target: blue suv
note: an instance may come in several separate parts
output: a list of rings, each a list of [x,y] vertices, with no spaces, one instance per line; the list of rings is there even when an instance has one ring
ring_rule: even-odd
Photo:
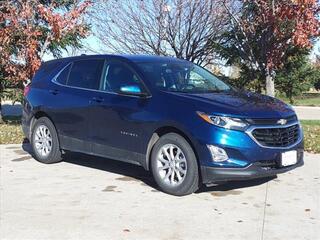
[[[153,177],[161,190],[174,195],[185,195],[195,192],[201,183],[207,184],[217,184],[225,181],[250,179],[276,175],[303,165],[303,133],[295,112],[291,107],[274,98],[254,93],[237,90],[204,69],[190,62],[174,58],[151,56],[105,55],[85,56],[86,55],[44,62],[36,73],[30,85],[26,88],[23,115],[23,129],[33,148],[34,156],[38,161],[45,163],[54,163],[62,160],[63,153],[67,151],[79,152],[137,164],[152,172]]]

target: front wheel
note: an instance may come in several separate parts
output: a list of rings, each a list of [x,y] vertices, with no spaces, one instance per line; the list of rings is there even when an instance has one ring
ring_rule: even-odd
[[[199,186],[199,175],[198,166],[195,154],[189,143],[181,136],[175,133],[170,133],[161,137],[154,146],[151,157],[151,169],[156,182],[161,189],[163,191],[170,194],[180,196],[191,194],[197,190]]]
[[[57,133],[55,128],[52,122],[46,117],[40,117],[35,123],[32,129],[31,143],[34,155],[37,160],[43,163],[48,163],[46,164],[60,162],[62,159],[60,147]]]

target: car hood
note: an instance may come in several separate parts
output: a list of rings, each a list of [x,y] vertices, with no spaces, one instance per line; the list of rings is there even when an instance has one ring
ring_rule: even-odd
[[[231,92],[211,93],[192,94],[186,93],[174,93],[172,92],[168,93],[182,100],[188,104],[193,104],[197,111],[201,111],[205,112],[209,114],[215,114],[233,116],[248,118],[285,118],[291,116],[295,114],[294,110],[288,105],[278,99],[274,98],[268,96],[250,92],[243,92],[229,91]]]

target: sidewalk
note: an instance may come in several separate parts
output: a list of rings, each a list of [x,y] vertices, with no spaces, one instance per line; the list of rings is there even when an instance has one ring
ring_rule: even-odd
[[[299,119],[302,120],[320,120],[320,107],[302,106],[293,106],[297,114]]]

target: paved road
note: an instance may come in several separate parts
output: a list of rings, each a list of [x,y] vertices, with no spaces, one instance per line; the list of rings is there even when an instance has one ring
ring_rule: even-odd
[[[68,155],[66,161],[58,164],[46,165],[37,162],[19,145],[0,145],[0,181],[0,201],[0,239],[91,239],[216,239],[244,239],[249,240],[320,239],[320,155],[306,154],[306,165],[289,173],[280,175],[276,178],[237,183],[231,183],[217,187],[203,188],[197,193],[183,197],[176,197],[165,194],[156,190],[151,177],[142,168],[101,158],[95,158],[82,155]],[[29,146],[25,144],[24,149],[28,150]]]
[[[320,107],[316,107],[300,106],[295,106],[294,108],[297,114],[299,119],[304,120],[320,120]]]
[[[17,103],[14,105],[13,106],[11,101],[3,101],[2,104],[2,115],[5,116],[18,116],[22,115],[22,107],[20,103]]]

